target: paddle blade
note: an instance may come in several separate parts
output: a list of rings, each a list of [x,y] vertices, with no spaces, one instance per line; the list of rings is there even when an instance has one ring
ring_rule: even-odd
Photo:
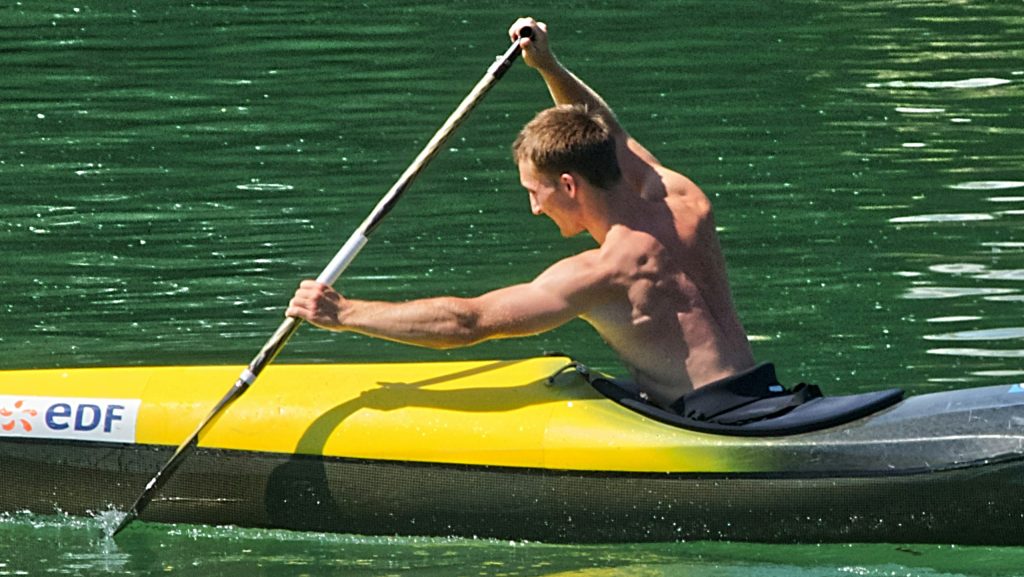
[[[142,510],[150,503],[167,478],[179,467],[187,453],[197,446],[198,435],[208,422],[204,422],[192,435],[186,442],[179,446],[174,454],[164,467],[159,470],[149,481],[142,492],[114,530],[109,536],[115,537],[137,518]]]
[[[180,444],[168,462],[154,475],[111,536],[115,536],[130,524],[150,502],[166,481],[181,464],[185,458],[197,445],[201,433],[216,420],[219,415],[248,389],[266,366],[270,364],[301,324],[301,320],[291,317],[287,317],[227,392],[184,442]]]

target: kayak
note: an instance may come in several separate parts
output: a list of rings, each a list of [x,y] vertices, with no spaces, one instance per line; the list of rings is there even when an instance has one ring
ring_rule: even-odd
[[[1024,388],[1015,384],[903,397],[892,391],[844,397],[819,397],[781,415],[732,426],[708,424],[648,404],[611,380],[590,375],[564,356],[520,360],[369,364],[274,365],[267,368],[256,385],[218,416],[140,517],[143,521],[227,525],[380,535],[433,535],[563,542],[618,542],[708,540],[775,542],[895,542],[1024,545]],[[126,508],[237,377],[238,366],[171,366],[0,371],[0,511],[85,515]]]

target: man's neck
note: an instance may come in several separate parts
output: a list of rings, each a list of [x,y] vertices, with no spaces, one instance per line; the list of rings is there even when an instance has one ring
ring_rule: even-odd
[[[586,200],[583,205],[585,228],[599,244],[603,244],[610,230],[618,224],[632,228],[640,224],[638,218],[642,209],[642,202],[623,180],[610,189],[590,188],[586,193]]]

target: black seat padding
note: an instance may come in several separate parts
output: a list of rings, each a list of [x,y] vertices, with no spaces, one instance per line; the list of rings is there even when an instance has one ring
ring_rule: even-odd
[[[838,396],[823,396],[816,386],[801,384],[787,390],[775,380],[774,367],[766,363],[734,377],[706,385],[684,396],[667,409],[651,404],[635,392],[608,379],[594,378],[590,382],[601,393],[622,405],[651,418],[668,424],[695,431],[736,436],[774,436],[804,433],[841,425],[866,416],[898,403],[904,397],[901,389],[891,389],[861,394]]]

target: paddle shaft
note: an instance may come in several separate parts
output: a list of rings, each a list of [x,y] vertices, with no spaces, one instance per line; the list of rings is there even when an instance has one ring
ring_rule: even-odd
[[[521,52],[520,40],[516,40],[488,69],[486,73],[445,122],[401,176],[344,244],[316,279],[331,286],[347,268],[367,242],[369,237],[419,174],[437,154],[441,147],[492,87],[501,78]],[[200,435],[221,413],[253,384],[264,368],[272,362],[301,324],[301,320],[288,316],[255,356],[233,385],[195,429],[178,447],[166,464],[154,475],[112,534],[116,536],[138,517],[166,481],[181,464],[189,452],[197,446]],[[524,28],[520,33],[520,39],[531,37],[532,29]]]

